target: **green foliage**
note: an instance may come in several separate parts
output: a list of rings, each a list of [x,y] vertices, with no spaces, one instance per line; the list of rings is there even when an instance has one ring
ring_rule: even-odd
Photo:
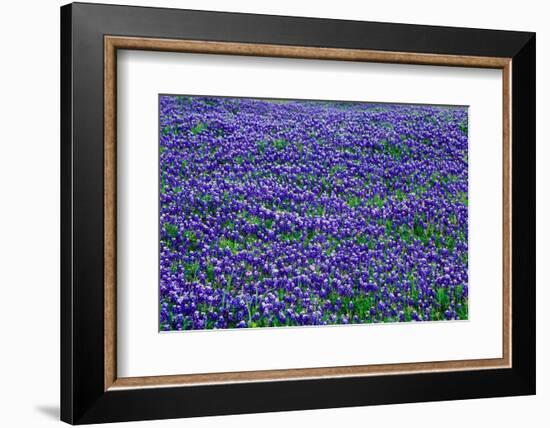
[[[214,266],[209,262],[206,267],[206,271],[207,277],[210,283],[214,283]]]
[[[369,243],[369,238],[365,235],[360,235],[356,237],[356,243],[359,245],[364,245]]]
[[[218,247],[223,250],[228,249],[234,254],[238,253],[240,249],[240,244],[236,241],[229,239],[223,238],[219,240]]]
[[[317,205],[317,206],[309,208],[307,214],[310,216],[324,216],[326,211],[324,206],[320,205]]]
[[[183,234],[184,238],[186,238],[189,244],[188,248],[191,252],[192,251],[196,250],[198,247],[198,240],[196,235],[193,231],[185,230]]]
[[[164,226],[164,228],[167,234],[172,238],[176,238],[178,234],[178,228],[177,226],[170,223],[165,223]]]
[[[411,231],[409,227],[405,224],[403,224],[399,229],[400,236],[402,241],[406,243],[409,243],[411,240]]]
[[[449,298],[447,292],[447,290],[443,288],[438,288],[436,294],[436,298],[438,303],[441,307],[443,309],[448,307],[449,303]]]
[[[285,150],[289,143],[287,140],[283,139],[277,139],[273,141],[273,144],[274,148],[280,151]]]
[[[401,202],[406,198],[405,194],[401,189],[397,189],[395,193],[396,199]]]
[[[328,192],[329,194],[329,196],[332,192],[332,188],[331,190],[330,184],[327,178],[323,176],[322,178],[321,176],[321,182],[322,192]]]
[[[233,221],[229,220],[228,220],[227,221],[223,223],[223,227],[228,229],[232,231],[235,230],[235,223]]]
[[[445,184],[452,183],[454,183],[458,181],[458,176],[453,174],[449,174],[447,175],[443,175],[441,178],[441,182]]]
[[[455,298],[460,301],[462,298],[463,286],[461,285],[457,285],[454,290]]]
[[[331,256],[335,253],[338,248],[340,244],[340,240],[335,237],[330,235],[327,238],[328,244],[329,242],[328,248],[326,251],[326,255],[330,257]]]
[[[179,265],[179,263],[177,262],[172,262],[170,267],[171,273],[176,273],[178,269]]]
[[[420,238],[424,237],[425,232],[423,227],[417,222],[415,222],[413,230],[414,230],[414,233],[415,237]]]
[[[390,143],[386,140],[382,140],[380,143],[382,144],[382,150],[387,154],[396,160],[401,160],[408,155],[410,151],[407,145],[403,143],[398,143],[394,144]],[[400,136],[402,141],[405,139],[404,136]]]
[[[466,192],[458,192],[457,195],[457,197],[460,203],[461,203],[467,207],[468,205],[468,196]]]
[[[191,105],[193,103],[193,99],[192,97],[178,96],[177,95],[176,100],[179,104],[183,106],[183,105],[187,104]]]
[[[257,235],[253,233],[252,233],[245,235],[244,240],[247,245],[253,245],[258,239]]]
[[[196,279],[196,276],[199,270],[200,266],[198,262],[192,262],[190,263],[185,263],[184,266],[184,274],[187,281],[192,281]]]
[[[459,307],[457,313],[460,320],[467,320],[468,318],[468,305],[467,301],[465,301],[461,303],[460,302]]]
[[[362,203],[362,199],[360,197],[356,196],[352,196],[348,198],[347,202],[350,207],[353,208],[359,207]]]
[[[191,128],[191,133],[195,136],[207,129],[207,124],[203,122],[199,122],[198,124]]]
[[[372,206],[375,206],[381,209],[384,205],[385,201],[385,198],[382,198],[380,195],[376,194],[369,200],[369,204]]]
[[[267,144],[266,143],[265,141],[259,141],[255,144],[257,144],[257,147],[260,154],[264,154],[266,149]]]
[[[352,312],[349,316],[358,315],[360,320],[367,320],[370,316],[369,312],[370,308],[374,305],[374,300],[371,294],[367,294],[358,296],[353,299],[353,307]]]
[[[445,239],[445,244],[450,252],[454,251],[456,244],[456,240],[451,236],[447,236],[446,241]]]
[[[315,238],[316,234],[317,233],[313,230],[309,230],[307,233],[305,238],[304,239],[304,247],[307,247],[311,241]]]
[[[337,165],[332,167],[331,167],[329,171],[329,177],[331,177],[332,178],[336,173],[340,172],[345,171],[346,167],[343,165]]]
[[[419,295],[418,290],[416,283],[416,281],[412,281],[411,284],[411,297],[414,302],[417,302],[418,300]]]
[[[162,173],[161,176],[160,191],[163,195],[166,191],[166,180],[165,173]]]
[[[291,231],[293,232],[283,233],[279,234],[279,238],[283,241],[288,242],[295,242],[301,240],[302,234],[300,231]]]
[[[437,172],[433,172],[430,177],[429,179],[429,183],[431,186],[435,185],[435,184],[440,182],[440,174]]]
[[[263,222],[261,218],[257,216],[248,216],[247,221],[252,224],[259,226],[263,225]]]

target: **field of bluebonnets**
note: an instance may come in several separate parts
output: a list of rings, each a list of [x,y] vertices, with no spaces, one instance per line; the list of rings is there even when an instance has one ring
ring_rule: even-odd
[[[468,167],[467,108],[457,107],[173,96],[160,96],[160,329],[175,330],[448,320],[462,320],[468,317]]]

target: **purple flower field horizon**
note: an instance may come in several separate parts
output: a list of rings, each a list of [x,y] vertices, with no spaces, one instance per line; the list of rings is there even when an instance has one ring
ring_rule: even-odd
[[[361,103],[330,101],[283,100],[160,95],[159,235],[160,327],[161,331],[453,320],[468,320],[468,107]]]

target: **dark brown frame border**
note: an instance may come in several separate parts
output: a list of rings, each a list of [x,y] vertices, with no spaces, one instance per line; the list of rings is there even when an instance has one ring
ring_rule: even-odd
[[[398,374],[479,369],[509,368],[511,364],[511,206],[510,200],[511,184],[510,142],[511,88],[511,58],[421,54],[398,52],[383,52],[360,50],[236,43],[127,37],[105,36],[104,84],[105,128],[104,142],[105,224],[104,254],[105,284],[105,389],[175,386],[281,380]],[[119,378],[116,374],[116,131],[116,78],[117,49],[234,55],[369,62],[489,68],[501,69],[503,85],[503,282],[503,319],[502,324],[503,344],[503,358],[395,364],[366,365],[297,369],[272,370],[237,372]]]
[[[353,21],[75,3],[61,7],[61,104],[61,315],[61,420],[76,424],[354,406],[525,395],[534,394],[536,389],[536,367],[535,196],[536,38],[535,33]],[[299,377],[297,373],[280,373],[282,377],[261,373],[253,380],[234,374],[232,379],[184,379],[184,386],[175,378],[149,379],[151,386],[138,377],[134,386],[129,380],[115,380],[106,355],[115,336],[104,336],[114,315],[105,305],[106,281],[115,271],[105,263],[105,241],[111,239],[104,220],[110,215],[104,191],[110,186],[105,170],[114,167],[114,158],[105,153],[105,132],[111,132],[105,121],[105,110],[115,107],[105,103],[105,36],[161,40],[168,50],[171,42],[186,41],[192,44],[215,46],[219,44],[271,46],[269,54],[274,55],[284,50],[295,58],[301,48],[312,48],[326,56],[343,49],[351,55],[371,54],[370,61],[381,61],[380,54],[392,55],[395,61],[404,60],[422,64],[447,56],[458,65],[465,57],[471,58],[469,66],[483,66],[476,63],[480,57],[493,59],[493,67],[507,69],[503,85],[508,85],[508,112],[502,119],[510,141],[502,162],[512,165],[503,179],[511,189],[503,202],[512,208],[504,213],[510,240],[503,255],[511,279],[508,312],[512,327],[508,337],[510,366],[490,369],[478,368],[435,369],[423,366],[420,371],[352,374],[324,371],[325,377]],[[242,47],[234,54],[251,54]]]

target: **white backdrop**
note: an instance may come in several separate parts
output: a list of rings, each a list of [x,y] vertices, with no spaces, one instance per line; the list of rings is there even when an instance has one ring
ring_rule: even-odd
[[[0,85],[0,103],[2,122],[0,130],[0,190],[4,203],[0,212],[0,264],[1,304],[0,317],[3,351],[0,355],[1,403],[0,424],[10,427],[35,427],[58,426],[59,380],[59,65],[59,7],[63,2],[56,0],[29,0],[25,2],[4,2],[0,15],[0,32],[4,41]],[[501,427],[543,426],[542,420],[548,421],[547,406],[550,401],[550,371],[547,366],[550,332],[544,304],[550,297],[546,285],[550,284],[550,253],[547,243],[550,238],[550,199],[548,194],[550,151],[547,142],[550,136],[545,126],[550,113],[548,102],[550,88],[548,80],[543,77],[538,82],[537,106],[538,176],[537,230],[538,298],[538,396],[403,405],[293,412],[137,423],[131,423],[123,426],[196,427],[228,426],[233,427],[327,426],[367,424],[426,428],[444,425],[448,428],[475,426],[485,423]],[[358,2],[354,0],[298,2],[294,0],[256,2],[241,0],[119,0],[129,4],[380,21],[537,31],[537,76],[549,75],[550,32],[544,2],[529,0],[521,2],[464,0],[460,3],[444,5],[439,1]]]

